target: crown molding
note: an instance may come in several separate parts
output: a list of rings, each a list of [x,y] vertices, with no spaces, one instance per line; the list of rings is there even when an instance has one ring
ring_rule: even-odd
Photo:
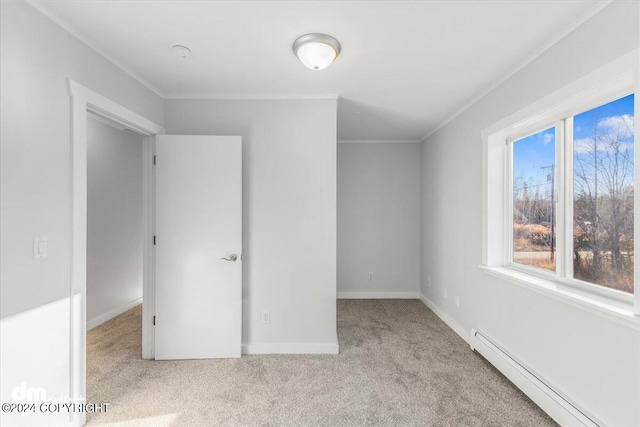
[[[112,63],[117,67],[143,85],[152,91],[157,95],[163,99],[165,99],[165,94],[152,84],[137,73],[108,54],[100,48],[88,37],[78,31],[65,20],[45,7],[42,3],[31,0],[23,0],[29,5],[52,21],[60,27],[82,42],[97,53]]]
[[[459,109],[439,124],[425,135],[420,141],[424,141],[468,109],[526,66],[532,62],[572,32],[613,2],[613,0],[600,0],[590,9],[544,44],[521,62],[509,72],[496,81],[466,103]]]
[[[422,142],[419,140],[338,140],[338,143],[343,144],[379,144],[383,143],[400,144],[414,143],[416,144]]]
[[[166,100],[209,100],[232,101],[259,100],[337,100],[340,98],[340,94],[304,94],[282,95],[250,95],[232,96],[208,95],[167,95],[163,98]]]

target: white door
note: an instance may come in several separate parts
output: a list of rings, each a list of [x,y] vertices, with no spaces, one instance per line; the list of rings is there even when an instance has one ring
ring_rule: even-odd
[[[157,135],[156,140],[156,221],[155,244],[156,264],[155,359],[161,360],[241,357],[242,267],[241,263],[242,243],[242,178],[241,171],[242,161],[241,138],[232,136],[199,136]]]

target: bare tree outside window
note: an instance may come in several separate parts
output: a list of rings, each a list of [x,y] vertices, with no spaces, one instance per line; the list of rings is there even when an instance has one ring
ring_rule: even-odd
[[[574,278],[626,292],[633,293],[634,237],[633,233],[634,195],[634,159],[633,94],[583,113],[574,117],[574,178],[573,259]]]
[[[573,260],[573,278],[633,294],[634,281],[634,95],[629,95],[572,117],[573,121],[573,168],[566,179],[573,180],[573,217],[564,220],[563,224],[572,230],[573,238],[568,246]],[[556,239],[557,217],[556,206],[558,169],[555,164],[556,140],[556,128],[552,127],[514,141],[512,162],[513,172],[513,262],[556,272]]]

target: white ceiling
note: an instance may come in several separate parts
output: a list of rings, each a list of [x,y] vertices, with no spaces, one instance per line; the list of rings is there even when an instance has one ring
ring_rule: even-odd
[[[420,140],[503,77],[512,71],[602,4],[596,1],[226,1],[140,1],[112,0],[56,1],[32,0],[33,4],[105,55],[143,80],[163,96],[173,98],[278,98],[340,95],[338,126],[340,140]],[[342,53],[333,65],[322,71],[314,72],[301,65],[291,51],[291,44],[299,36],[310,32],[322,32],[335,36],[342,45]],[[185,60],[173,54],[170,47],[176,43],[185,44],[193,50],[193,55]]]

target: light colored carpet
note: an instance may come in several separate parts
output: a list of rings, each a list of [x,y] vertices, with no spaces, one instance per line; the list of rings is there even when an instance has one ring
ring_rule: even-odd
[[[244,356],[240,359],[176,361],[147,361],[141,359],[141,307],[137,307],[88,332],[88,402],[110,402],[108,413],[89,415],[87,425],[132,426],[209,426],[218,425],[327,426],[534,426],[556,425],[551,419],[505,378],[476,353],[432,312],[418,300],[338,300],[338,329],[340,355],[302,355]]]

